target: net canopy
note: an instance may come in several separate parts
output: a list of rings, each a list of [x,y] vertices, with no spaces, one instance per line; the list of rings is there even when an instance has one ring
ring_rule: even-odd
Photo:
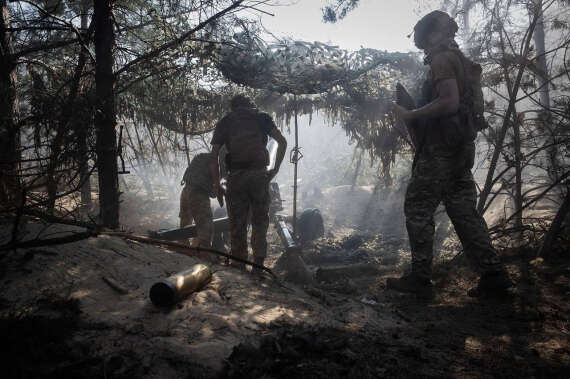
[[[339,124],[360,148],[369,152],[372,159],[380,158],[383,176],[389,177],[390,167],[397,153],[406,148],[406,131],[392,117],[389,110],[394,99],[396,83],[400,82],[413,91],[424,71],[417,54],[392,52],[364,48],[351,52],[323,43],[286,40],[270,44],[247,32],[235,34],[232,42],[219,47],[215,54],[216,67],[230,81],[257,91],[256,104],[275,114],[278,122],[289,124],[294,113],[310,115],[320,110],[331,125]]]
[[[373,69],[383,81],[378,88],[389,88],[391,83],[417,70],[417,56],[407,53],[391,53],[384,51],[363,48],[357,51],[351,52],[319,42],[312,43],[301,41],[285,40],[270,44],[247,32],[234,34],[233,41],[220,47],[216,54],[216,65],[226,78],[235,83],[258,89],[263,89],[282,94],[316,94],[330,91],[333,87],[345,85]]]

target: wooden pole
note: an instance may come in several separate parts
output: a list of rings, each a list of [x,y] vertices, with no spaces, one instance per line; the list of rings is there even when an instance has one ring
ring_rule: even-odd
[[[296,232],[297,216],[297,185],[298,163],[298,125],[297,98],[294,94],[294,106],[295,128],[295,146],[293,154],[294,172],[294,180],[293,191],[294,189],[293,198],[293,238],[295,238],[297,234]]]

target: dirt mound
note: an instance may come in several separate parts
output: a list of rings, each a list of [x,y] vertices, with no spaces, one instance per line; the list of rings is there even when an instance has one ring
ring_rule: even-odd
[[[442,372],[440,366],[443,362],[425,349],[399,342],[388,333],[376,335],[362,332],[331,328],[312,328],[290,325],[288,328],[275,331],[274,335],[266,336],[255,342],[246,342],[235,347],[227,362],[223,376],[230,378],[321,378],[325,379],[348,378],[406,377],[415,376],[428,378],[441,376]]]
[[[291,284],[286,290],[267,277],[261,281],[248,273],[208,261],[214,271],[212,281],[202,290],[193,294],[172,309],[159,309],[153,306],[148,297],[150,288],[155,282],[204,260],[173,253],[165,249],[108,236],[101,236],[69,244],[6,253],[0,275],[0,326],[10,342],[15,343],[14,376],[27,378],[40,377],[131,377],[144,378],[213,377],[222,367],[223,359],[231,353],[231,348],[248,336],[263,330],[277,319],[288,319],[311,324],[330,320],[324,308],[313,298]],[[26,239],[49,235],[61,237],[79,232],[81,228],[58,225],[30,224],[25,227]],[[106,279],[118,284],[126,291],[117,291]],[[9,362],[12,356],[4,354]]]
[[[429,301],[385,289],[385,278],[400,275],[409,259],[406,242],[399,237],[352,231],[328,236],[305,246],[303,255],[316,275],[315,285],[300,287],[287,282],[283,287],[268,277],[262,279],[217,263],[212,264],[214,274],[210,284],[170,309],[157,309],[148,300],[149,287],[157,281],[201,261],[160,248],[106,236],[63,245],[10,252],[3,256],[0,277],[0,331],[8,348],[1,356],[9,377],[38,378],[112,377],[117,378],[209,378],[218,376],[239,378],[442,377],[564,377],[570,362],[568,325],[570,282],[568,259],[551,264],[513,250],[505,260],[516,285],[510,297],[501,301],[476,300],[465,296],[466,290],[476,282],[477,276],[459,259],[435,267],[435,297]],[[28,224],[25,229],[26,238],[69,235],[81,230],[67,226]],[[271,267],[282,254],[273,231],[269,237],[271,247],[267,261]],[[126,293],[117,291],[104,278],[119,283]]]

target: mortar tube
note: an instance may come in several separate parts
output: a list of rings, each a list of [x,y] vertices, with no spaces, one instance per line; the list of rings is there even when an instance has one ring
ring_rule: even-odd
[[[153,304],[158,307],[171,307],[192,293],[202,288],[210,282],[212,277],[211,269],[206,264],[196,264],[189,269],[173,275],[154,284],[150,290],[150,298]]]

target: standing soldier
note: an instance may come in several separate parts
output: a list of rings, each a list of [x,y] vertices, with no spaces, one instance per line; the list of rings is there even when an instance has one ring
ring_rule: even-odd
[[[400,278],[389,278],[386,286],[397,291],[430,294],[432,287],[431,283],[434,227],[433,214],[442,200],[464,248],[465,253],[474,268],[481,276],[477,287],[468,291],[470,296],[487,295],[507,289],[511,284],[505,269],[491,243],[486,223],[476,209],[476,189],[471,171],[474,161],[475,148],[474,143],[475,135],[471,111],[465,104],[474,104],[469,98],[471,82],[464,79],[470,76],[466,70],[465,59],[454,40],[458,27],[454,20],[444,12],[434,11],[422,18],[414,28],[414,42],[417,47],[424,50],[426,55],[425,62],[430,68],[429,76],[423,87],[423,106],[410,110],[395,104],[393,110],[398,118],[410,124],[416,120],[424,120],[419,125],[415,162],[406,194],[404,209],[412,254],[412,272]]]
[[[216,125],[212,140],[212,151],[211,168],[215,192],[219,200],[223,198],[223,191],[220,186],[218,154],[222,146],[226,146],[228,152],[225,161],[228,172],[228,213],[230,218],[231,232],[231,252],[232,256],[244,259],[248,259],[247,236],[248,215],[250,210],[252,215],[251,223],[252,229],[251,244],[255,263],[263,265],[266,254],[267,246],[266,235],[269,223],[269,183],[277,173],[284,157],[287,143],[269,115],[258,111],[252,100],[243,95],[235,95],[231,101],[231,112],[221,119]],[[269,162],[269,154],[266,147],[269,135],[278,142],[277,158],[273,169],[267,171],[267,166]],[[233,261],[233,265],[243,269],[245,264]]]
[[[196,225],[197,237],[192,241],[192,246],[211,247],[213,232],[213,217],[210,203],[210,199],[215,197],[213,190],[213,182],[210,167],[212,157],[212,153],[202,153],[195,156],[190,163],[184,174],[182,182],[183,188],[180,199],[180,229],[189,225],[194,221]]]

